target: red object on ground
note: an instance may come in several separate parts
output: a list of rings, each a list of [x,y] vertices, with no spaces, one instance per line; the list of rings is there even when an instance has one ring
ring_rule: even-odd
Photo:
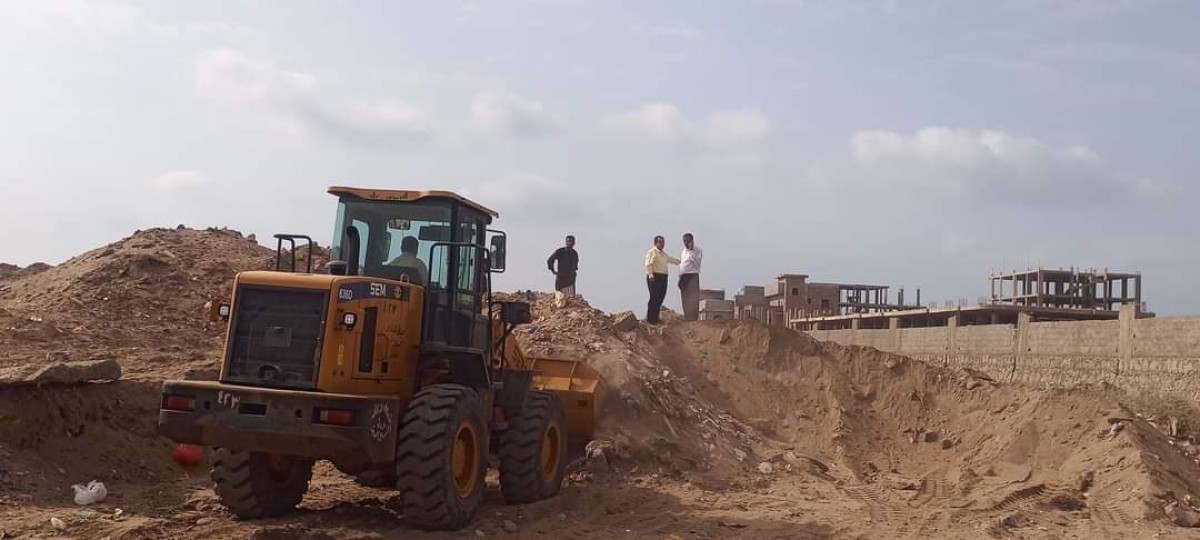
[[[178,463],[186,466],[195,465],[201,462],[204,458],[205,451],[202,446],[189,444],[177,443],[173,452],[173,459]]]

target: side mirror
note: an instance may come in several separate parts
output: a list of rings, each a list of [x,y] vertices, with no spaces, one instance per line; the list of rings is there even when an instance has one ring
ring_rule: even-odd
[[[506,237],[501,234],[492,237],[490,241],[490,270],[494,272],[503,272],[505,268],[506,246]]]

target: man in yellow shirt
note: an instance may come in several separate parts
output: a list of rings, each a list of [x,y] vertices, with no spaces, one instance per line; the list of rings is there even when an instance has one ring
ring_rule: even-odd
[[[659,324],[659,319],[662,303],[665,298],[668,286],[668,274],[669,264],[679,265],[680,260],[663,251],[665,240],[662,236],[655,236],[652,247],[645,255],[645,271],[650,297],[647,309],[646,321],[651,324]]]

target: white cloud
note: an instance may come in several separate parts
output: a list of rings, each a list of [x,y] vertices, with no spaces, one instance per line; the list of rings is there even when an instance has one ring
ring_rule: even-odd
[[[243,104],[261,104],[265,102],[294,101],[305,97],[316,85],[316,76],[305,72],[284,70],[272,64],[229,49],[219,49],[198,54],[195,63],[195,78],[197,90],[202,94],[226,99]]]
[[[664,102],[650,102],[642,105],[636,109],[607,115],[602,121],[603,126],[615,132],[630,133],[660,140],[673,140],[681,136],[684,128],[682,114],[679,108],[672,104]]]
[[[704,129],[704,138],[709,145],[715,147],[727,147],[746,143],[759,141],[766,138],[771,132],[771,125],[764,113],[760,110],[747,108],[722,111],[716,112],[710,116]]]
[[[508,135],[520,137],[538,137],[557,130],[561,127],[561,120],[541,103],[527,99],[510,92],[493,90],[477,93],[472,103],[472,115],[478,127],[485,133],[495,135]]]
[[[761,110],[750,108],[740,108],[721,110],[712,113],[702,122],[695,122],[686,117],[678,106],[665,102],[648,102],[635,109],[606,115],[601,121],[601,125],[609,131],[620,134],[633,135],[659,141],[676,141],[699,147],[722,150],[760,142],[769,136],[772,130],[769,120]]]
[[[155,193],[164,194],[178,191],[207,183],[209,181],[208,177],[201,172],[196,170],[179,170],[165,173],[148,181],[147,184],[148,188]]]
[[[195,64],[195,86],[201,95],[248,107],[253,107],[267,114],[290,134],[316,134],[354,145],[368,147],[424,142],[433,139],[436,122],[429,112],[407,101],[391,98],[343,103],[321,97],[317,77],[309,72],[285,69],[273,63],[229,49],[219,49],[198,54]]]
[[[1097,152],[1083,145],[1056,146],[1034,138],[1018,136],[995,130],[975,131],[934,126],[922,128],[910,133],[887,131],[861,131],[854,134],[850,143],[851,156],[858,166],[876,181],[928,188],[949,189],[970,195],[1001,200],[1017,200],[1031,204],[1051,203],[1065,206],[1113,198],[1127,193],[1150,191],[1143,187],[1147,182],[1124,177],[1110,170]]]
[[[356,104],[349,109],[347,117],[351,122],[366,129],[386,131],[404,131],[416,133],[427,133],[432,131],[431,121],[425,112],[407,103],[395,100],[385,100],[380,102]]]
[[[358,146],[369,147],[404,145],[434,141],[455,145],[471,134],[528,138],[538,137],[562,129],[562,119],[543,104],[506,91],[490,90],[478,92],[470,104],[470,126],[441,121],[428,106],[395,97],[360,100],[348,103],[333,98],[320,90],[317,76],[305,71],[285,69],[274,63],[229,49],[219,49],[198,54],[195,64],[195,84],[200,95],[256,109],[269,115],[290,134],[317,134]],[[398,85],[409,87],[412,92],[428,94],[430,90],[457,76],[424,72],[394,75]]]

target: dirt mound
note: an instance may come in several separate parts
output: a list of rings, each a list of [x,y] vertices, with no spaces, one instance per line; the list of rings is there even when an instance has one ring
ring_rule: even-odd
[[[181,228],[142,230],[125,239],[78,256],[59,265],[34,271],[26,269],[13,273],[0,292],[0,338],[7,344],[0,353],[0,364],[41,361],[50,351],[61,359],[82,360],[116,357],[128,372],[135,375],[161,371],[164,376],[215,360],[224,326],[206,322],[202,308],[209,299],[229,297],[232,279],[238,271],[275,268],[275,251],[236,231],[225,229],[196,230]],[[327,248],[314,249],[314,269],[320,268],[329,257]],[[299,248],[297,268],[306,267],[307,249]],[[290,255],[284,252],[283,264],[290,267]]]
[[[847,486],[847,494],[860,499],[874,520],[889,522],[889,514],[917,507],[933,511],[926,519],[913,523],[891,523],[881,531],[915,533],[973,521],[986,529],[1008,520],[1000,529],[1048,527],[1052,523],[1082,519],[1110,526],[1165,517],[1167,507],[1188,508],[1193,494],[1200,494],[1200,467],[1178,445],[1155,427],[1092,393],[1034,389],[997,383],[978,373],[950,371],[879,351],[820,343],[801,333],[754,324],[716,325],[672,325],[655,349],[671,365],[697,384],[707,401],[725,406],[780,443],[783,454],[770,459],[786,467],[800,456],[814,457],[829,469],[821,471]]]
[[[0,263],[0,290],[6,290],[5,283],[11,281],[27,276],[39,273],[52,268],[52,266],[44,263],[34,263],[24,268],[15,265],[4,263]]]
[[[186,474],[164,457],[169,456],[170,443],[154,435],[160,389],[157,384],[148,382],[116,382],[67,387],[11,388],[3,390],[0,400],[0,485],[0,529],[12,537],[36,537],[52,530],[45,526],[53,515],[69,523],[73,532],[79,534],[86,530],[86,522],[110,516],[118,508],[137,508],[140,515],[156,515],[155,509],[178,504],[191,492],[176,486]],[[92,480],[101,480],[109,493],[104,502],[84,510],[65,512],[61,509],[74,507],[72,484],[86,484]],[[108,535],[114,529],[105,526]]]
[[[729,411],[705,401],[689,379],[677,373],[655,349],[652,336],[660,330],[642,326],[623,333],[617,330],[612,317],[590,306],[581,297],[569,298],[564,306],[556,306],[552,295],[526,293],[512,296],[533,303],[534,322],[518,330],[517,335],[524,351],[529,355],[584,360],[602,374],[607,393],[598,427],[603,443],[604,461],[608,466],[628,471],[636,467],[683,477],[695,482],[727,485],[730,478],[739,483],[741,477],[731,471],[749,471],[755,464],[747,459],[757,448],[760,439],[754,430]]]
[[[872,349],[852,348],[817,342],[803,333],[751,323],[685,323],[668,313],[664,327],[639,326],[625,333],[614,330],[615,319],[575,299],[558,308],[550,295],[523,294],[534,303],[535,321],[519,335],[530,353],[584,359],[603,373],[611,395],[599,426],[604,445],[623,471],[648,470],[709,488],[748,489],[780,484],[814,490],[811,482],[833,483],[848,509],[868,518],[874,533],[926,533],[966,523],[989,535],[1023,530],[1088,528],[1107,530],[1129,523],[1171,519],[1190,511],[1192,494],[1200,494],[1200,466],[1182,448],[1192,448],[1095,393],[1046,390],[999,384],[976,372],[954,372]]]

